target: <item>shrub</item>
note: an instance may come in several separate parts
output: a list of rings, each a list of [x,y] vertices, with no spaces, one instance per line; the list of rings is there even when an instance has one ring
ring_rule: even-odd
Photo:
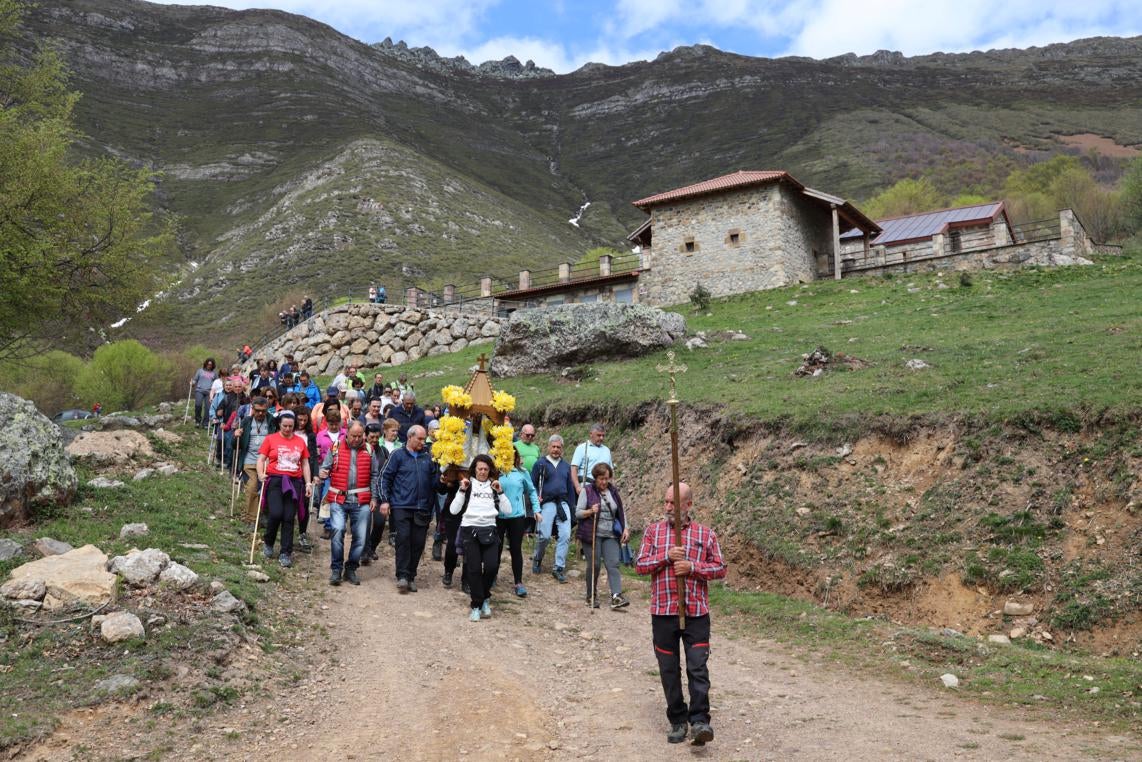
[[[9,362],[0,368],[0,388],[30,400],[42,411],[49,416],[80,404],[75,389],[76,382],[83,369],[84,364],[80,358],[58,350],[17,362]]]
[[[168,395],[172,368],[168,361],[160,357],[134,339],[104,344],[97,349],[91,361],[80,374],[76,386],[78,393],[87,404],[102,403],[106,411],[135,409],[158,401]]]
[[[959,285],[963,288],[970,288],[973,284],[973,279],[971,273],[963,270],[959,275]]]
[[[701,312],[708,310],[711,302],[712,293],[699,282],[689,294],[689,299],[694,306],[696,311]]]

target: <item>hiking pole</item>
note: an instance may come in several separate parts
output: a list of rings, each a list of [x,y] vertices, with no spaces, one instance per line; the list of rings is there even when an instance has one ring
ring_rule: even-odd
[[[592,517],[592,534],[591,557],[589,573],[591,574],[591,600],[590,604],[591,614],[594,614],[597,603],[597,594],[598,572],[596,565],[596,547],[598,542],[597,531],[597,526],[598,508],[596,505],[596,512]]]
[[[215,419],[212,418],[208,425],[208,444],[207,465],[212,467],[214,456],[214,443]]]
[[[192,380],[189,385],[188,397],[184,413],[184,417],[182,422],[184,426],[188,419],[192,396],[193,396],[194,384]]]
[[[233,518],[234,512],[234,506],[239,488],[237,473],[237,453],[235,453],[232,458],[232,472],[230,510],[230,518]]]
[[[248,564],[253,564],[254,562],[260,517],[264,498],[264,494],[269,475],[261,480],[261,486],[259,492],[259,502],[255,520],[255,524],[252,535],[250,553]]]

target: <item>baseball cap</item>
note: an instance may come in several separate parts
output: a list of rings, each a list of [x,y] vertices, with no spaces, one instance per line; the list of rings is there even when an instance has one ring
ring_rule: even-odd
[[[330,385],[327,389],[326,396],[330,397],[340,396],[340,389],[335,383],[334,385]]]

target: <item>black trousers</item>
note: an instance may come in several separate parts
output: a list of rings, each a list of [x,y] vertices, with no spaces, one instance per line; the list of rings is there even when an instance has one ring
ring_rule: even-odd
[[[456,543],[457,534],[463,517],[460,515],[454,515],[449,512],[445,515],[444,530],[444,540],[445,544],[444,561],[444,570],[445,574],[453,574],[458,564],[459,557],[457,552]]]
[[[370,533],[366,547],[367,552],[374,553],[381,544],[383,537],[386,523],[389,521],[388,517],[383,517],[377,509],[370,512]]]
[[[428,509],[423,511],[412,508],[391,508],[394,519],[393,530],[396,536],[395,559],[395,570],[397,579],[415,580],[419,563],[423,554],[431,513]]]
[[[667,717],[670,724],[705,722],[710,723],[710,711],[709,694],[710,682],[707,662],[709,653],[710,619],[707,615],[695,618],[687,617],[685,630],[680,630],[678,616],[652,616],[652,628],[653,646],[659,666],[660,677],[667,704]],[[685,650],[687,679],[690,698],[689,707],[683,697],[679,648],[680,644]]]
[[[476,529],[472,527],[462,527],[461,532],[464,554],[464,572],[469,586],[472,609],[481,606],[486,599],[490,598],[490,590],[498,571],[501,546],[498,541],[487,545],[481,545],[476,537]]]
[[[267,480],[265,489],[266,513],[264,543],[273,547],[280,527],[280,553],[287,554],[293,553],[293,540],[294,520],[297,513],[296,503],[291,499],[284,499],[282,492],[282,481],[290,477],[270,476]],[[294,481],[295,490],[304,481],[299,478]]]
[[[506,534],[508,540],[514,584],[522,584],[523,560],[522,545],[526,526],[527,518],[522,516],[514,518],[497,518],[497,530],[500,542],[501,554]]]

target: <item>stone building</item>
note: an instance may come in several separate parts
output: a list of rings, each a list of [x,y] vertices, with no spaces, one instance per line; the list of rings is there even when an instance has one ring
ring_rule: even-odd
[[[633,202],[651,216],[627,238],[642,248],[643,268],[638,280],[640,300],[656,305],[686,302],[692,289],[700,283],[716,297],[778,287],[816,279],[822,262],[835,277],[840,277],[840,237],[853,230],[865,242],[882,230],[848,201],[807,187],[784,171],[742,171],[657,194]]]

